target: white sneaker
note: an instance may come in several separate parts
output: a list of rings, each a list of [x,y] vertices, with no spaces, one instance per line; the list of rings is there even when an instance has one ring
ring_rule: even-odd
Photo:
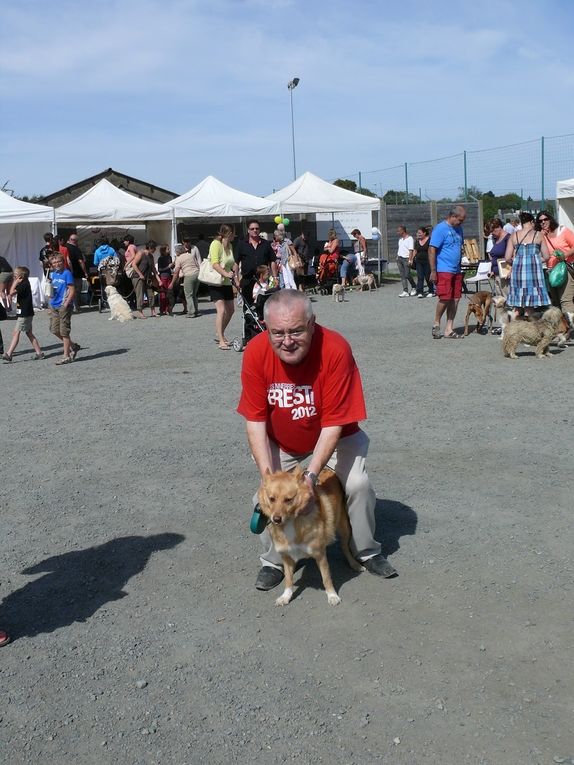
[[[405,291],[401,292],[399,295],[400,299],[401,298],[409,296],[409,293]]]
[[[421,293],[418,293],[417,296],[417,298],[422,299],[420,298],[425,298],[425,295]]]
[[[409,296],[416,296],[417,294],[417,293],[416,289],[412,288],[409,294]]]

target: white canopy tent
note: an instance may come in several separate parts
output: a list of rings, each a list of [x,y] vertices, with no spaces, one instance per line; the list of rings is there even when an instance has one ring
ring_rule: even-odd
[[[176,218],[238,218],[256,215],[274,215],[280,211],[277,204],[267,199],[246,193],[225,184],[213,176],[209,175],[189,191],[165,204],[173,209]]]
[[[70,202],[56,208],[56,218],[57,222],[89,223],[94,222],[106,223],[117,222],[138,222],[152,220],[172,220],[172,208],[153,202],[140,199],[131,194],[116,187],[106,179],[102,179],[86,192]]]
[[[369,197],[336,186],[309,172],[305,172],[289,185],[267,196],[267,199],[278,203],[281,214],[308,213],[315,213],[322,212],[329,213],[359,211],[376,211],[380,209],[380,200],[376,197]]]
[[[108,224],[113,223],[146,223],[146,236],[160,242],[171,242],[172,252],[175,245],[175,219],[172,207],[141,199],[116,187],[106,179],[102,179],[86,192],[70,202],[56,209],[56,222],[61,223],[83,224],[90,223]]]
[[[557,219],[560,224],[574,230],[574,179],[567,179],[569,180],[558,181],[556,187]]]
[[[296,214],[321,214],[326,213],[332,216],[332,226],[341,230],[346,227],[341,223],[345,219],[352,224],[346,230],[352,230],[353,222],[353,216],[362,213],[369,213],[368,219],[370,224],[366,232],[363,227],[354,225],[363,232],[367,239],[371,239],[372,221],[372,212],[377,211],[377,232],[381,226],[381,203],[378,197],[370,197],[338,187],[309,172],[305,172],[290,184],[282,189],[267,196],[267,199],[277,202],[279,206],[281,215]],[[381,238],[378,233],[377,254],[379,279],[381,278],[382,260]]]
[[[33,204],[16,199],[0,190],[0,255],[6,258],[13,268],[18,265],[29,267],[32,277],[42,277],[42,271],[41,264],[39,260],[39,252],[44,243],[43,234],[52,230],[54,219],[54,209],[48,206]]]

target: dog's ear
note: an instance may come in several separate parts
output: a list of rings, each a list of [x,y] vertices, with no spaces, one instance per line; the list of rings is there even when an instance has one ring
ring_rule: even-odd
[[[300,465],[299,464],[294,468],[293,473],[296,479],[299,480],[302,478],[303,472]]]

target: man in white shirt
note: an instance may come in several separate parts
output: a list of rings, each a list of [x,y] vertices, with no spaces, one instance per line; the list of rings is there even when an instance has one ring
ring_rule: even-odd
[[[504,231],[509,234],[513,234],[515,231],[515,226],[511,223],[510,219],[506,219],[505,224],[503,227]]]
[[[398,231],[399,237],[397,255],[397,262],[399,273],[401,279],[403,290],[398,297],[416,296],[416,286],[413,278],[410,273],[410,269],[414,256],[414,242],[412,237],[408,234],[407,229],[403,226],[399,226]]]

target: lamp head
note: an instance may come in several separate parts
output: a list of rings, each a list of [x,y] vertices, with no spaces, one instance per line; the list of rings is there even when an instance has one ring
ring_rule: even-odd
[[[289,82],[287,87],[290,90],[294,89],[299,84],[300,80],[297,76],[290,81]]]

